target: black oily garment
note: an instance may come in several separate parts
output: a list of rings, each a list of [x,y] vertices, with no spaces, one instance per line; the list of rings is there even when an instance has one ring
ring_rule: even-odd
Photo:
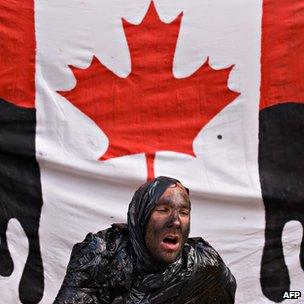
[[[150,182],[145,184],[136,191],[129,206],[128,217],[128,224],[113,224],[111,228],[99,232],[95,234],[90,233],[83,242],[75,245],[73,249],[65,278],[54,304],[168,304],[207,304],[212,303],[227,304],[234,303],[236,284],[234,277],[217,252],[205,241],[201,238],[188,238],[178,259],[171,264],[161,265],[154,262],[147,251],[144,241],[145,227],[156,203],[167,188],[180,182],[174,179],[165,177],[159,177]]]

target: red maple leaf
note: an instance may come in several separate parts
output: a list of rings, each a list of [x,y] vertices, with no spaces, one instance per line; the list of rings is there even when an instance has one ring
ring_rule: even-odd
[[[193,149],[193,140],[204,126],[227,105],[235,99],[239,94],[230,90],[227,86],[228,77],[232,67],[220,70],[214,70],[208,65],[208,60],[193,74],[189,77],[181,79],[175,78],[172,73],[173,60],[182,17],[182,13],[170,24],[163,23],[160,19],[152,2],[144,19],[139,25],[134,25],[122,19],[123,27],[127,38],[131,59],[132,72],[125,78],[118,77],[94,57],[88,69],[71,68],[77,80],[77,86],[69,92],[59,92],[94,121],[109,138],[109,145],[107,151],[101,156],[100,160],[105,160],[126,155],[145,153],[148,167],[148,180],[154,178],[154,160],[156,151],[174,151],[195,156]]]

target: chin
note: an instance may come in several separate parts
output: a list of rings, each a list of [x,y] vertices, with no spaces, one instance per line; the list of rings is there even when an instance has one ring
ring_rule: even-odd
[[[163,255],[158,258],[158,262],[161,264],[170,264],[176,261],[179,256],[180,256],[180,252],[172,254],[167,254]]]

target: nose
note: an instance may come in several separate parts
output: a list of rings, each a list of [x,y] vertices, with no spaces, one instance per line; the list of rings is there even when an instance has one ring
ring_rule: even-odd
[[[180,219],[178,212],[178,211],[174,210],[176,211],[172,211],[170,218],[168,222],[168,227],[180,228],[181,224]]]

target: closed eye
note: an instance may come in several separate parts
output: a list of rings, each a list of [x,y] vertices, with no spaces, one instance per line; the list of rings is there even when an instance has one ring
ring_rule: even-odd
[[[179,214],[183,216],[188,216],[190,214],[190,210],[186,209],[181,209],[183,210],[180,210]]]
[[[155,210],[162,213],[166,213],[169,212],[169,209],[167,208],[158,208]]]

